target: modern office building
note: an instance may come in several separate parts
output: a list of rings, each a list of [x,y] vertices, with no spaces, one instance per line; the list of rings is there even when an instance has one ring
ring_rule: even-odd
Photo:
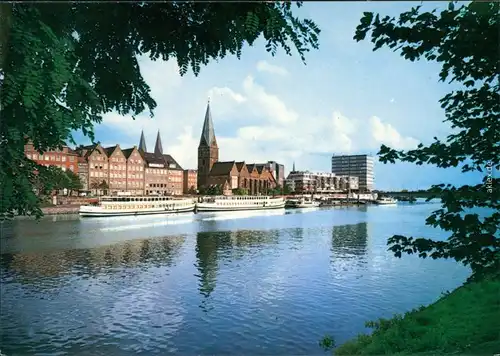
[[[361,193],[373,191],[374,187],[374,158],[368,155],[332,155],[332,173],[338,175],[353,176],[358,177],[359,187]]]

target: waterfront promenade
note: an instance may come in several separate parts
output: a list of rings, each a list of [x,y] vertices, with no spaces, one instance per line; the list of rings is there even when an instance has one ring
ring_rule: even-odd
[[[364,322],[402,312],[437,299],[440,293],[460,285],[468,275],[468,270],[452,261],[423,259],[412,256],[397,260],[387,251],[386,240],[391,234],[422,235],[440,238],[440,231],[424,226],[425,217],[440,205],[418,203],[414,205],[345,207],[304,211],[290,211],[184,214],[166,216],[81,219],[74,215],[44,217],[40,223],[25,218],[3,224],[0,264],[2,297],[0,319],[0,336],[3,352],[8,355],[20,354],[103,355],[146,355],[174,353],[184,355],[243,354],[308,355],[322,353],[317,342],[327,333],[335,337],[337,343],[342,343],[365,331]]]

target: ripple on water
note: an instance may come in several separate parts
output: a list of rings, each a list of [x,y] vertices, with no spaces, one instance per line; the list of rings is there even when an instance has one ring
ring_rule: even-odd
[[[302,355],[319,353],[318,341],[325,333],[332,334],[339,343],[365,330],[364,322],[407,310],[438,298],[441,291],[453,288],[465,278],[467,270],[447,261],[427,261],[412,257],[397,259],[387,252],[386,239],[395,232],[413,235],[430,234],[442,238],[422,225],[432,207],[419,206],[411,209],[337,209],[277,216],[226,217],[208,220],[209,216],[195,216],[192,224],[165,224],[162,219],[136,219],[126,228],[124,223],[101,220],[68,220],[13,227],[15,234],[3,248],[0,260],[1,274],[0,334],[3,351],[9,354],[92,355],[115,356],[166,354],[251,354]],[[32,244],[36,230],[43,230],[43,241]],[[175,230],[179,235],[151,238],[143,236],[161,236]]]

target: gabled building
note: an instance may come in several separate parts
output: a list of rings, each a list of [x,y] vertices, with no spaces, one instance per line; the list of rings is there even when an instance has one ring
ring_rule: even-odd
[[[172,156],[167,154],[163,154],[163,151],[160,132],[158,131],[154,152],[152,153],[144,151],[146,147],[143,132],[141,135],[140,146],[139,150],[145,162],[144,184],[145,194],[148,195],[154,194],[161,195],[183,195],[183,180],[184,176],[182,168]]]
[[[108,180],[109,194],[114,195],[120,192],[126,192],[127,180],[127,160],[121,149],[118,144],[104,149],[108,158]]]
[[[35,150],[34,145],[29,141],[24,147],[24,152],[27,158],[34,161],[38,164],[46,166],[55,166],[60,168],[64,171],[69,170],[77,174],[78,172],[78,154],[73,150],[67,146],[63,146],[62,149],[49,150],[49,151],[41,153]]]
[[[144,169],[145,161],[138,148],[134,146],[135,147],[122,150],[122,152],[126,159],[126,191],[134,195],[144,195]],[[142,134],[141,141],[142,141],[143,136]]]
[[[80,146],[77,150],[78,154],[88,163],[88,189],[98,194],[106,194],[109,186],[108,159],[108,155],[104,148],[99,143],[86,146]]]

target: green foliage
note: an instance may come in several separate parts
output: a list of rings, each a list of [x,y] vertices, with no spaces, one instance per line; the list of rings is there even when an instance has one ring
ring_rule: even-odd
[[[109,189],[108,183],[104,180],[103,181],[99,183],[98,188],[99,186],[99,189],[105,190]]]
[[[485,177],[481,185],[456,187],[442,184],[432,186],[432,196],[441,198],[442,208],[432,213],[425,223],[451,232],[447,241],[434,241],[429,239],[395,236],[389,239],[390,250],[399,257],[404,253],[418,253],[420,257],[451,258],[471,267],[475,278],[500,268],[500,242],[497,231],[500,221],[500,191],[498,187],[500,179],[494,177],[493,172],[500,168],[500,100],[498,48],[499,38],[499,2],[472,2],[457,8],[452,4],[439,14],[435,11],[422,13],[419,6],[400,15],[398,19],[365,13],[354,37],[358,41],[363,40],[370,31],[374,50],[386,46],[401,54],[404,58],[413,61],[423,58],[441,63],[440,80],[454,82],[460,85],[460,89],[450,92],[439,101],[445,112],[446,120],[455,131],[443,141],[435,137],[433,143],[427,146],[420,144],[416,150],[398,151],[383,145],[379,153],[381,162],[393,164],[397,161],[432,164],[443,168],[460,166],[463,172],[474,171],[484,172]],[[492,212],[485,219],[469,212],[473,208],[485,208]]]
[[[288,184],[284,184],[283,189],[283,194],[285,195],[292,194],[293,192],[292,190]]]
[[[40,201],[32,190],[38,177],[34,172],[38,167],[26,159],[22,148],[29,138],[39,152],[61,147],[67,140],[75,145],[71,132],[78,129],[93,140],[93,125],[102,121],[102,115],[114,111],[135,116],[148,109],[151,114],[156,104],[140,72],[137,55],[148,54],[152,60],[176,58],[182,76],[191,68],[197,76],[202,66],[230,55],[240,57],[244,46],[253,44],[258,37],[263,36],[266,42],[266,50],[274,56],[280,46],[291,56],[293,46],[302,60],[310,49],[317,49],[319,30],[315,23],[308,19],[301,20],[293,15],[293,6],[301,7],[301,2],[252,2],[244,3],[188,2],[80,3],[69,2],[54,5],[46,3],[27,4],[14,2],[0,4],[0,74],[2,90],[0,103],[0,219],[12,217],[13,212],[41,216]]]
[[[408,312],[403,315],[396,315],[390,319],[382,319],[372,322],[368,322],[366,326],[374,329],[372,335],[360,335],[356,339],[343,344],[335,350],[335,355],[371,355],[394,354],[405,355],[422,354],[469,354],[474,355],[487,354],[491,355],[498,351],[500,346],[500,326],[498,322],[500,318],[500,278],[493,277],[484,280],[467,284],[444,296],[434,304]]]
[[[233,189],[232,191],[233,195],[238,195],[242,196],[244,195],[248,195],[248,190],[246,189],[240,188],[236,188],[238,189]]]
[[[333,337],[329,335],[326,335],[320,340],[319,345],[324,351],[328,351],[334,349],[335,347],[335,341]]]
[[[207,187],[203,192],[204,195],[222,195],[223,193],[223,187],[220,185],[214,185]]]
[[[70,170],[69,170],[65,172],[70,181],[70,183],[68,187],[66,187],[70,190],[79,190],[83,189],[83,185],[81,180],[79,176],[72,171]]]

